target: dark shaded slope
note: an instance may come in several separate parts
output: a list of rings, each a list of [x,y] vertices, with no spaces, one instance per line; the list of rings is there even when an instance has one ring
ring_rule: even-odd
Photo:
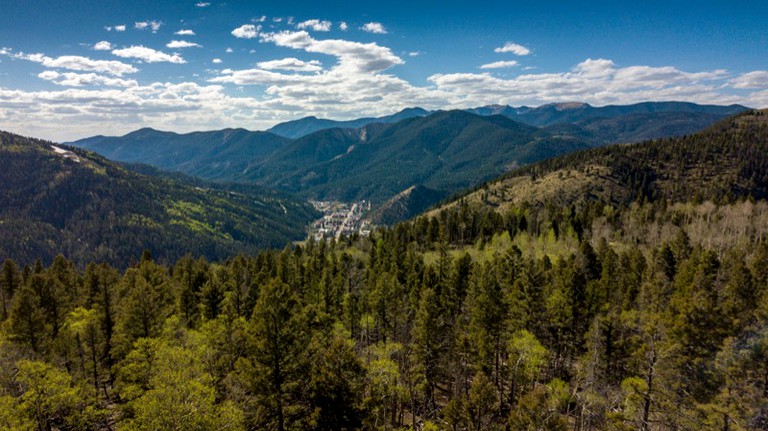
[[[178,171],[212,180],[226,180],[236,173],[246,171],[251,164],[262,160],[280,148],[288,144],[291,140],[266,132],[253,132],[242,129],[227,129],[216,131],[179,134],[144,128],[120,137],[107,137],[99,136],[72,142],[71,145],[96,152],[111,160],[132,163],[142,163],[152,165],[162,169]]]
[[[55,254],[60,253],[77,262],[102,261],[123,266],[147,248],[161,261],[172,261],[187,253],[218,259],[267,247],[281,247],[289,241],[305,237],[304,227],[316,213],[308,205],[254,189],[230,189],[223,185],[211,186],[199,182],[193,183],[167,177],[151,177],[132,172],[93,154],[80,150],[55,147],[52,143],[0,132],[0,256],[13,258],[22,263],[29,263],[37,257],[49,262]]]
[[[553,136],[536,128],[519,123],[500,116],[482,117],[460,111],[445,111],[422,118],[414,118],[381,128],[369,139],[347,146],[348,142],[336,149],[337,155],[330,160],[314,163],[297,170],[276,169],[272,167],[278,160],[272,157],[261,169],[263,184],[279,187],[313,198],[350,200],[364,198],[381,203],[411,186],[420,184],[439,191],[450,193],[497,175],[518,164],[527,163],[545,157],[576,149],[588,148],[588,144],[568,136]]]
[[[420,185],[416,185],[405,190],[389,200],[379,207],[371,214],[370,218],[375,224],[391,225],[404,220],[407,220],[418,215],[431,207],[434,203],[438,202],[446,197],[446,193],[428,188]]]

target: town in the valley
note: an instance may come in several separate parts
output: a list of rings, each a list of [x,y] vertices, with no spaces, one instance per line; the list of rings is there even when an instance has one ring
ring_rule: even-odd
[[[365,200],[362,200],[357,202],[349,203],[334,201],[312,201],[311,203],[315,208],[323,213],[323,217],[315,222],[311,225],[309,235],[318,241],[332,238],[339,239],[343,236],[350,236],[356,233],[366,237],[370,234],[372,227],[371,223],[366,218],[371,209],[371,203]]]

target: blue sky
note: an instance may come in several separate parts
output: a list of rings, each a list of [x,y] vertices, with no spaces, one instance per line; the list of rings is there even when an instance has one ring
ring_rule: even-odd
[[[390,114],[412,105],[433,109],[465,108],[490,104],[529,105],[574,101],[600,105],[669,100],[768,107],[768,1],[699,2],[453,1],[322,2],[282,1],[18,1],[0,0],[0,129],[56,140],[66,140],[99,134],[116,135],[147,126],[181,132],[237,127],[259,130],[280,122],[309,115],[337,119]]]

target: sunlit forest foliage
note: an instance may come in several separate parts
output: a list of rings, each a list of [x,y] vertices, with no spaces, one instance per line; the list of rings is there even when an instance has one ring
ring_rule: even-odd
[[[746,201],[727,206],[704,203],[659,207],[638,203],[621,212],[611,207],[550,217],[520,209],[503,214],[464,206],[361,238],[307,244],[213,263],[187,256],[168,267],[156,264],[148,252],[124,272],[96,262],[80,269],[59,255],[49,267],[38,264],[21,268],[8,258],[0,270],[2,333],[0,344],[0,427],[15,429],[209,429],[342,430],[346,429],[551,430],[767,429],[768,415],[768,247],[765,236],[768,205]],[[743,214],[734,227],[731,214]]]

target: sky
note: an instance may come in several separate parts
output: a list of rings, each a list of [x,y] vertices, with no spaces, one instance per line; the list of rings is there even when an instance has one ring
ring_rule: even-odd
[[[686,101],[705,104],[740,104],[755,108],[768,108],[768,1],[514,1],[390,0],[383,2],[349,1],[165,1],[0,0],[0,130],[62,142],[95,135],[121,135],[145,126],[176,133],[238,127],[262,131],[275,124],[311,115],[338,120],[393,114],[405,108],[458,109],[489,105],[531,106],[577,101],[599,106],[654,101]]]

